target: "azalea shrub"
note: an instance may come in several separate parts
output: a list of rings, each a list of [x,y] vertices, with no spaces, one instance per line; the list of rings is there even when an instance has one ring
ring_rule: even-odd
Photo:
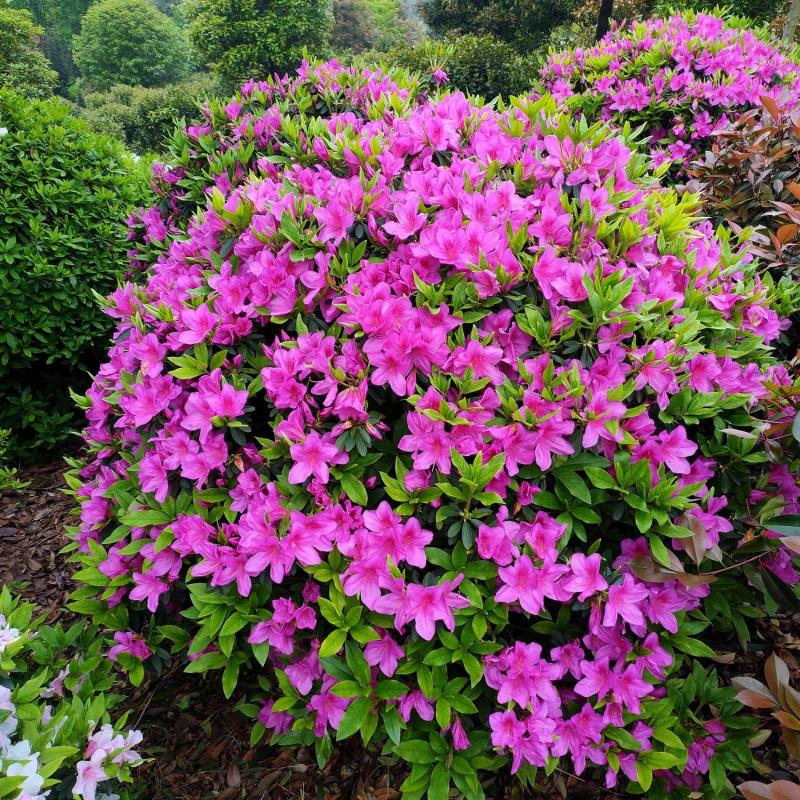
[[[651,19],[617,28],[592,47],[569,50],[551,55],[541,71],[541,83],[558,98],[592,118],[610,121],[616,126],[644,127],[642,136],[657,164],[667,159],[678,163],[674,173],[685,179],[684,160],[701,154],[713,143],[715,131],[735,121],[741,113],[761,107],[762,97],[794,105],[800,85],[800,73],[795,62],[776,45],[765,41],[747,28],[748,20],[732,17],[724,21],[712,15],[689,11],[663,19]]]
[[[132,221],[137,279],[110,295],[107,312],[118,321],[109,356],[85,398],[87,456],[68,476],[81,508],[72,532],[80,582],[70,608],[115,629],[115,657],[135,682],[177,657],[190,673],[219,674],[225,694],[254,719],[253,740],[314,747],[323,764],[336,741],[352,737],[409,763],[404,798],[497,795],[496,776],[510,772],[525,784],[557,781],[561,769],[650,797],[732,797],[731,775],[748,768],[754,723],[713,671],[714,644],[747,639],[753,617],[796,600],[791,527],[800,496],[790,442],[798,390],[773,350],[787,324],[776,311],[785,292],[697,216],[697,199],[662,188],[646,157],[605,127],[557,113],[554,98],[518,99],[502,110],[472,105],[461,93],[423,94],[407,73],[366,73],[327,64],[305,66],[296,77],[247,86],[228,103],[209,103],[205,121],[178,136],[170,169],[156,168],[157,204]]]
[[[41,619],[34,619],[34,605],[14,598],[6,587],[0,591],[0,798],[11,800],[58,800],[70,798],[96,799],[128,796],[124,785],[131,781],[131,769],[143,762],[134,748],[143,740],[139,731],[124,730],[124,716],[113,722],[110,713],[123,698],[111,692],[114,681],[110,662],[102,651],[103,641],[95,627],[79,621],[67,629],[42,624]]]

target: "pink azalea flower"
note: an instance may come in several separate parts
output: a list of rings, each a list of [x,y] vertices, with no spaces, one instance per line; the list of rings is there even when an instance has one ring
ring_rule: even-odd
[[[102,766],[108,754],[101,750],[96,750],[88,761],[79,761],[76,766],[77,779],[72,789],[73,793],[84,800],[96,800],[97,787],[99,783],[108,779],[108,775]]]
[[[371,641],[366,644],[364,651],[364,655],[367,662],[370,666],[378,666],[381,671],[385,676],[390,677],[395,673],[400,659],[404,656],[404,650],[387,634],[383,633],[379,640]]]
[[[607,627],[611,627],[617,624],[617,619],[620,618],[632,625],[644,626],[645,622],[640,605],[648,596],[648,590],[630,575],[626,573],[621,584],[615,584],[609,588],[602,624]]]
[[[298,484],[302,483],[312,475],[323,484],[327,483],[330,477],[329,466],[339,455],[338,447],[327,441],[316,432],[312,430],[302,443],[291,446],[290,451],[294,464],[289,472],[288,480],[292,483]]]

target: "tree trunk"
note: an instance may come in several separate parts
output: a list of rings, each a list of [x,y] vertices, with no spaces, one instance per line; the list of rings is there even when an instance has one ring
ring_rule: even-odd
[[[800,0],[792,0],[792,2],[783,31],[782,38],[784,43],[791,44],[793,40],[796,27],[800,18]]]
[[[599,40],[609,31],[611,15],[613,10],[613,0],[601,0],[600,8],[598,16],[596,32],[596,40]],[[795,5],[800,5],[800,0],[794,0]]]

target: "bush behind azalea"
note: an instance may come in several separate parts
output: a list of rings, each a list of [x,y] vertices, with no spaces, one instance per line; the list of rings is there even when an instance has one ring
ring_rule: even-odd
[[[76,425],[74,405],[69,398],[70,385],[82,391],[88,384],[87,372],[96,370],[110,325],[92,291],[106,294],[114,288],[127,267],[125,218],[130,210],[146,198],[146,173],[116,141],[92,133],[85,123],[71,116],[69,106],[58,100],[31,103],[10,92],[0,91],[0,174],[4,182],[0,195],[0,289],[4,298],[0,308],[0,427],[11,429],[14,458],[41,457],[64,444],[69,427]]]
[[[791,424],[798,390],[773,352],[786,324],[775,311],[785,292],[696,218],[697,199],[662,188],[644,156],[602,126],[556,114],[554,99],[518,100],[502,111],[472,105],[461,93],[424,95],[413,76],[344,70],[334,63],[304,66],[297,77],[248,85],[228,103],[210,103],[205,121],[178,136],[171,169],[157,169],[158,204],[137,217],[131,231],[143,280],[111,295],[108,310],[118,324],[113,346],[85,399],[89,456],[69,477],[81,507],[73,532],[81,582],[71,607],[116,629],[116,656],[137,682],[172,653],[196,673],[220,672],[224,692],[256,721],[253,739],[314,746],[322,764],[337,740],[354,736],[410,763],[403,796],[446,798],[451,785],[469,799],[492,794],[495,773],[509,769],[523,782],[544,783],[559,767],[654,797],[733,796],[729,775],[748,768],[753,724],[705,662],[716,654],[701,637],[712,629],[747,640],[749,620],[794,592],[793,556],[768,520],[799,509],[794,464],[772,462],[769,436]]]

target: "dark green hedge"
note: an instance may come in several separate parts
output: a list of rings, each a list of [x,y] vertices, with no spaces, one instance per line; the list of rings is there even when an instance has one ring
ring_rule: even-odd
[[[92,292],[111,292],[126,266],[126,214],[145,199],[148,184],[144,165],[135,163],[116,140],[91,133],[86,123],[71,116],[67,105],[59,100],[29,102],[5,90],[0,91],[0,360],[0,428],[12,429],[11,456],[24,459],[45,455],[62,444],[73,421],[73,408],[67,387],[85,388],[87,371],[95,368],[107,341],[110,320],[102,313]]]

